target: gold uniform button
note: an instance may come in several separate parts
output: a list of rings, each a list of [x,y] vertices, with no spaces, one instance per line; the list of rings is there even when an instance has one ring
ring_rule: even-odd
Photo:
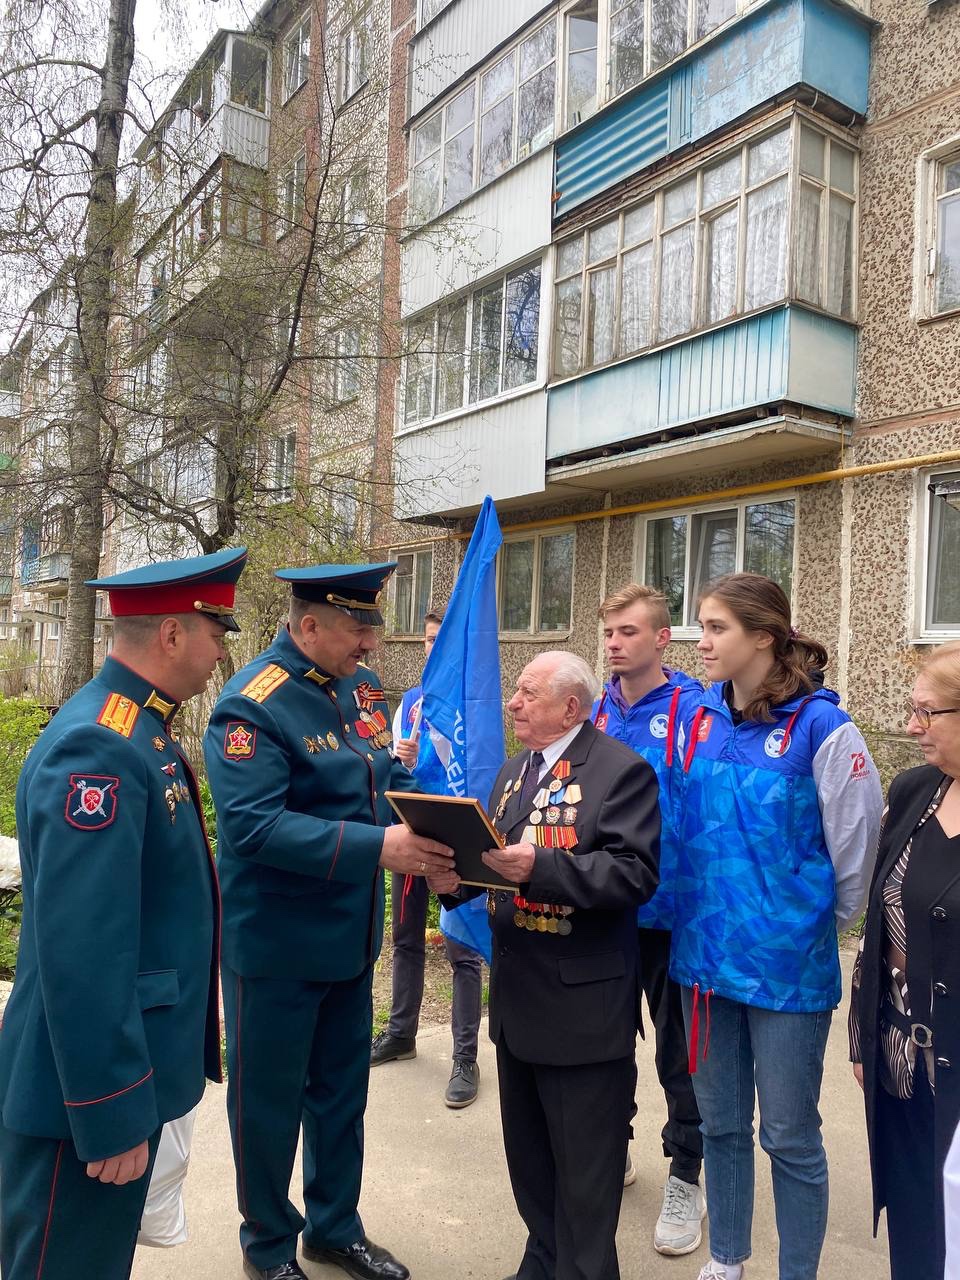
[[[345,724],[343,730],[345,734],[349,734],[350,730],[350,726]]]
[[[330,696],[335,700],[337,699],[337,695],[335,691],[336,690],[330,690]]]
[[[370,752],[366,752],[366,757],[369,761],[373,761],[374,757],[373,756]]]

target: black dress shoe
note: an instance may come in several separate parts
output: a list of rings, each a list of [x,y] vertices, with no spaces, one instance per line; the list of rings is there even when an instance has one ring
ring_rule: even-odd
[[[385,1249],[375,1244],[364,1236],[362,1239],[347,1247],[338,1249],[326,1248],[314,1248],[303,1242],[303,1255],[306,1260],[338,1265],[356,1280],[409,1280],[409,1270]]]
[[[391,1036],[386,1030],[376,1036],[372,1042],[370,1063],[371,1067],[394,1061],[400,1061],[412,1059],[417,1056],[415,1038],[404,1038]]]
[[[454,1056],[452,1073],[445,1092],[445,1103],[447,1107],[457,1109],[470,1105],[477,1097],[480,1075],[480,1070],[477,1062]]]
[[[262,1269],[258,1268],[244,1256],[243,1269],[250,1280],[308,1280],[295,1258],[278,1265]]]

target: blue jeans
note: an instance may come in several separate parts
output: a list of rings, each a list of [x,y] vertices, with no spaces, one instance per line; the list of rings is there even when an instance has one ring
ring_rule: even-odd
[[[713,996],[710,1000],[710,1038],[706,1061],[702,1056],[706,1028],[704,1002],[700,999],[700,1051],[693,1081],[701,1117],[711,1253],[719,1263],[736,1264],[750,1257],[754,1191],[754,1153],[753,1130],[755,1091],[760,1104],[759,1142],[771,1159],[776,1219],[780,1243],[779,1280],[815,1280],[825,1232],[828,1207],[828,1175],[818,1108],[824,1054],[833,1011],[806,1013],[776,1012]],[[682,991],[685,1019],[689,1036],[693,997],[690,988]]]

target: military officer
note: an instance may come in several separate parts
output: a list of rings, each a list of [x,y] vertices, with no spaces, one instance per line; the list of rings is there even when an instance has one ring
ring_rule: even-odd
[[[69,700],[46,727],[24,765],[17,788],[16,815],[23,875],[23,918],[16,980],[0,1033],[0,1265],[4,1280],[120,1280],[129,1276],[139,1224],[162,1125],[196,1106],[207,1078],[220,1080],[218,995],[219,897],[194,774],[169,728],[180,703],[203,691],[223,652],[224,633],[238,629],[232,615],[235,587],[246,557],[245,549],[228,549],[215,554],[152,566],[86,584],[109,591],[115,646],[98,675]]]
[[[372,967],[381,946],[384,908],[383,869],[423,876],[450,867],[451,851],[393,824],[386,789],[414,790],[411,774],[391,757],[388,709],[376,675],[362,662],[375,646],[381,589],[394,563],[277,570],[293,589],[288,624],[271,646],[227,683],[214,711],[203,746],[218,817],[218,856],[224,907],[223,978],[229,1084],[227,1100],[237,1175],[244,1271],[254,1280],[295,1280],[304,1274],[296,1261],[297,1239],[302,1231],[304,1258],[337,1264],[359,1280],[406,1280],[408,1270],[365,1236],[357,1210],[362,1170],[362,1123],[369,1071]],[[302,1125],[305,1219],[289,1200],[289,1184]]]
[[[509,705],[517,738],[528,749],[504,764],[491,793],[490,810],[505,847],[483,854],[487,864],[520,890],[516,893],[489,892],[493,942],[490,989],[490,1034],[496,1045],[504,1146],[516,1204],[529,1233],[515,1280],[620,1280],[615,1242],[636,1076],[635,1039],[639,1016],[640,972],[635,922],[637,905],[651,898],[658,881],[660,818],[655,774],[647,763],[623,744],[598,732],[588,720],[598,684],[590,666],[577,655],[557,651],[542,653],[523,669]],[[447,894],[457,878],[450,872],[430,880],[435,890]],[[463,886],[448,905],[478,892]]]

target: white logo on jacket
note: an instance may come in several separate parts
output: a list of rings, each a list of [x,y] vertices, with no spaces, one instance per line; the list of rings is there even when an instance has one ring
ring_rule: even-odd
[[[649,723],[649,730],[652,736],[656,738],[663,738],[667,737],[669,720],[667,714],[659,713],[652,717]]]
[[[786,734],[785,728],[776,728],[767,737],[764,744],[764,749],[766,754],[771,757],[778,757],[788,751],[791,743],[788,741],[785,748],[783,744]]]

